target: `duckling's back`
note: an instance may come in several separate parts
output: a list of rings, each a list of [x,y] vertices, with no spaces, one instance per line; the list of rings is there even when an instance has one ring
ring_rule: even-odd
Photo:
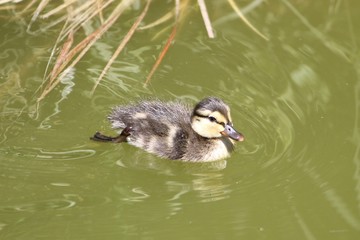
[[[113,128],[118,128],[123,129],[126,127],[131,127],[131,134],[127,138],[128,142],[131,144],[144,149],[150,152],[155,153],[163,157],[174,159],[180,159],[185,155],[188,148],[189,139],[194,137],[194,132],[191,127],[190,119],[191,115],[191,108],[178,102],[146,101],[142,101],[132,105],[120,106],[116,107],[108,117],[112,124]]]

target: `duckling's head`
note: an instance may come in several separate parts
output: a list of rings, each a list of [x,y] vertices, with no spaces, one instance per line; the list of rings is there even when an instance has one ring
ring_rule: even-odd
[[[191,125],[194,131],[200,135],[206,138],[219,138],[225,136],[237,141],[243,141],[244,137],[241,133],[237,132],[233,127],[230,114],[230,110],[228,106],[221,99],[213,97],[208,97],[199,102],[195,107],[192,114],[191,119]]]

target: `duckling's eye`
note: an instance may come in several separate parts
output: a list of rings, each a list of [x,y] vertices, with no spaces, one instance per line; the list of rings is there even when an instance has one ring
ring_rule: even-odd
[[[208,117],[211,122],[216,122],[216,118],[212,116],[210,116]]]

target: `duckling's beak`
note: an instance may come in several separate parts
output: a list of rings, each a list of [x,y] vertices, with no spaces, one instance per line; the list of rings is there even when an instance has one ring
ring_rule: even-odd
[[[230,138],[237,141],[244,141],[244,136],[240,133],[235,130],[231,125],[227,124],[225,126],[225,130],[219,133],[223,134],[222,135]]]

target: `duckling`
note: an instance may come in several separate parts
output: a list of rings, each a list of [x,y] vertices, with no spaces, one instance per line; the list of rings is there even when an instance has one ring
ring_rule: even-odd
[[[207,97],[199,102],[193,109],[186,105],[179,102],[163,102],[159,100],[145,101],[141,101],[135,104],[115,107],[108,117],[114,129],[123,129],[118,137],[114,137],[105,136],[97,131],[91,140],[110,142],[128,142],[128,143],[164,158],[177,159],[196,162],[203,162],[212,161],[228,157],[233,149],[234,141],[244,141],[244,136],[233,128],[230,112],[230,108],[221,99],[214,97]]]

